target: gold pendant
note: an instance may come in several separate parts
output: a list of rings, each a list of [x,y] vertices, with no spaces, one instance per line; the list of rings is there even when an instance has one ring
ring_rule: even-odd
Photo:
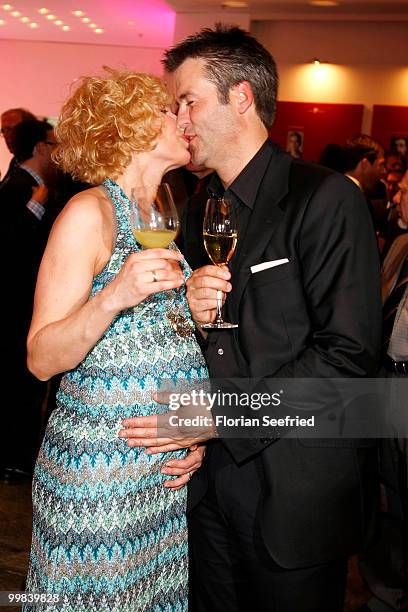
[[[169,311],[166,315],[174,331],[179,335],[183,337],[193,336],[193,328],[189,321],[182,313],[174,311]]]

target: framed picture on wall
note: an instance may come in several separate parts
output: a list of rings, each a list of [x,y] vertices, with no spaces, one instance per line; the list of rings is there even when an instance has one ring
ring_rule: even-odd
[[[303,158],[304,133],[304,128],[294,127],[288,129],[287,136],[286,150],[292,157],[299,158]]]
[[[404,135],[396,135],[391,137],[390,142],[390,150],[398,153],[403,156],[408,158],[408,135],[406,134]]]

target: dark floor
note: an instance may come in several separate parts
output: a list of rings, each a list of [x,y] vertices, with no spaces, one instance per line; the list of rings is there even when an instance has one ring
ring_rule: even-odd
[[[0,482],[0,591],[24,590],[24,583],[28,560],[31,535],[31,483],[27,482],[16,484],[5,484]],[[351,559],[349,567],[349,573],[347,599],[345,612],[352,612],[368,599],[368,594],[364,587],[357,569],[356,559]],[[7,611],[14,612],[20,609],[16,607],[7,607]]]
[[[19,484],[4,484],[0,482],[0,591],[17,591],[24,590],[24,585],[31,539],[31,483],[27,481]],[[6,607],[7,612],[15,612],[21,609],[20,607]]]

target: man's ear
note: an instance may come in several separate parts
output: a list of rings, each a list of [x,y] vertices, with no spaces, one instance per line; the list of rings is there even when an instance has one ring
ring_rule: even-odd
[[[239,114],[244,114],[254,103],[254,98],[251,86],[248,81],[242,81],[233,87],[231,90],[230,98],[233,102]]]
[[[367,170],[369,166],[372,166],[367,158],[362,158],[357,165],[355,169],[355,171],[359,173],[360,174],[364,174]]]

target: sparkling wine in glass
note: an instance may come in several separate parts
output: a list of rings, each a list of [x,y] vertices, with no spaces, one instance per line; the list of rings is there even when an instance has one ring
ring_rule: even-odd
[[[170,186],[166,182],[157,186],[147,185],[139,186],[132,189],[131,200],[131,228],[136,241],[146,248],[167,248],[172,241],[176,238],[179,227],[179,221],[178,216]]]
[[[223,198],[209,198],[207,202],[205,215],[203,225],[203,231],[204,245],[208,255],[213,264],[220,267],[226,266],[229,262],[234,253],[238,237],[238,229],[236,217],[231,200]],[[230,323],[223,320],[221,311],[222,307],[223,291],[217,291],[217,314],[214,322],[201,325],[202,329],[226,329],[237,328],[238,324]]]

